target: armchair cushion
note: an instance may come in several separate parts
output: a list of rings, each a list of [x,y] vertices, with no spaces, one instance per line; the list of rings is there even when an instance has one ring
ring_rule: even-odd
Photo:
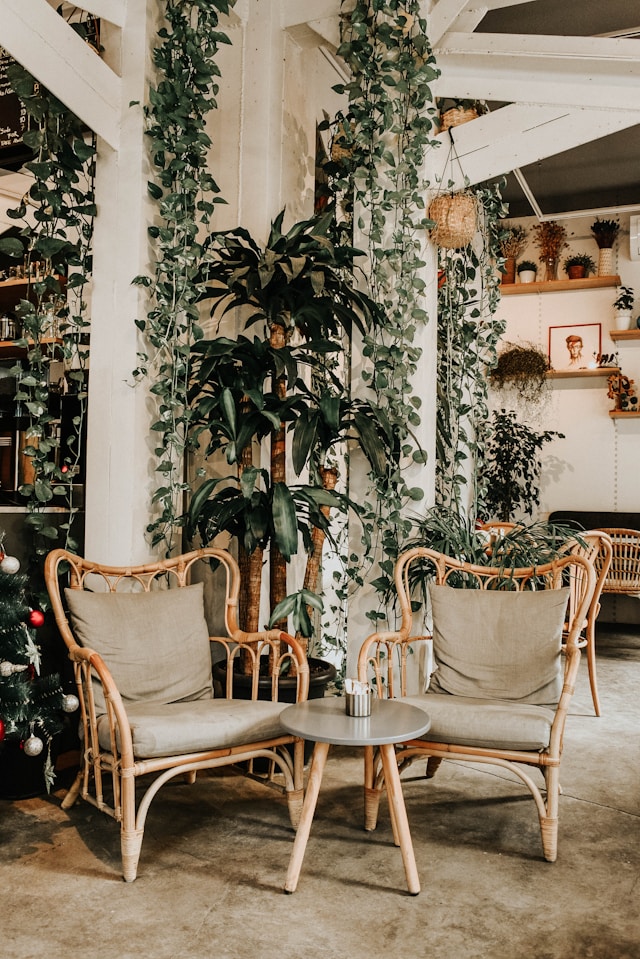
[[[555,713],[551,708],[523,703],[455,696],[428,692],[419,696],[411,696],[401,700],[425,710],[431,718],[431,726],[424,738],[431,742],[459,744],[465,746],[532,751],[540,751],[548,747]]]
[[[92,649],[102,657],[111,673],[125,705],[139,701],[163,704],[212,698],[211,656],[208,629],[204,616],[203,583],[180,588],[133,593],[106,592],[102,593],[65,588],[65,596],[75,634],[82,645]],[[101,685],[96,682],[94,688],[97,714],[107,711]]]
[[[459,589],[431,584],[429,588],[433,617],[433,650],[437,667],[431,679],[429,692],[444,693],[469,698],[517,702],[537,705],[556,704],[560,697],[563,679],[561,656],[562,639],[569,589],[522,591]]]
[[[177,702],[166,705],[155,703],[132,703],[126,707],[132,735],[134,756],[138,759],[180,755],[207,750],[222,749],[264,741],[271,741],[275,738],[289,735],[280,724],[279,717],[286,704],[268,701],[225,700],[201,699],[193,702]],[[111,750],[109,723],[105,715],[98,719],[98,734],[101,748]],[[121,748],[118,730],[116,736],[117,746]]]

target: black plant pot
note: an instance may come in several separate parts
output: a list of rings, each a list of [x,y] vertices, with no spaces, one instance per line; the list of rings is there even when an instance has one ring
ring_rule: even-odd
[[[325,661],[309,657],[310,678],[308,699],[323,698],[328,684],[335,679],[337,671],[334,665]],[[251,699],[252,678],[239,673],[234,675],[233,684],[233,699]],[[297,680],[294,676],[290,679],[280,678],[278,685],[279,690],[278,701],[292,704],[296,702]],[[213,677],[215,685],[219,684],[224,692],[226,688],[227,672],[225,662],[213,665]],[[271,700],[271,678],[265,675],[258,680],[258,700]],[[306,742],[305,747],[305,764],[309,762],[314,746],[314,742]],[[268,765],[267,760],[257,759],[254,764],[257,771],[264,771]],[[289,752],[293,748],[288,746]],[[216,691],[216,695],[222,694]]]
[[[3,743],[3,748],[0,752],[0,799],[17,800],[32,798],[46,793],[46,784],[44,774],[44,767],[47,759],[48,751],[46,743],[42,751],[38,756],[32,757],[26,755],[17,740],[8,740]],[[51,758],[54,763],[57,752],[57,737],[52,741]]]
[[[330,663],[309,657],[308,661],[310,670],[309,699],[323,698],[328,684],[334,680],[336,675],[336,667]],[[279,689],[278,701],[288,703],[296,703],[297,678],[280,678],[278,685]],[[233,685],[233,698],[242,699],[251,699],[252,677],[239,674],[234,674]],[[271,700],[271,679],[268,675],[258,679],[258,699],[263,700]],[[222,690],[226,689],[227,672],[225,664],[219,663],[213,665],[213,674],[214,682],[220,683]]]

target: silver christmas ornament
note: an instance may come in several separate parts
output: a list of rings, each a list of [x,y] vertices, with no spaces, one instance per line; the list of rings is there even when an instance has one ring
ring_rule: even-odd
[[[5,555],[0,564],[0,569],[7,574],[16,574],[20,568],[20,562],[17,557]]]
[[[64,694],[62,702],[62,708],[64,712],[71,713],[78,709],[79,705],[79,700],[77,696],[73,694]]]
[[[37,756],[42,752],[44,745],[43,741],[38,737],[32,734],[24,743],[24,753],[28,756],[33,757]]]

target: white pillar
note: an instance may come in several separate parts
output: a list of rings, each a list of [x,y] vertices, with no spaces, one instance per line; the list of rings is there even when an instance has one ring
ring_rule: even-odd
[[[157,27],[153,22],[157,14],[154,0],[128,0],[123,32],[107,30],[104,40],[106,57],[122,77],[120,150],[116,151],[99,139],[96,180],[96,196],[98,212],[95,222],[88,426],[85,530],[85,555],[115,565],[146,561],[152,552],[145,536],[152,492],[157,482],[150,453],[154,441],[149,429],[153,417],[148,401],[148,383],[133,384],[132,371],[137,367],[140,344],[134,319],[144,317],[148,308],[141,288],[131,285],[135,275],[150,272],[147,226],[152,217],[146,191],[149,174],[142,107],[146,99],[150,72],[150,50]]]

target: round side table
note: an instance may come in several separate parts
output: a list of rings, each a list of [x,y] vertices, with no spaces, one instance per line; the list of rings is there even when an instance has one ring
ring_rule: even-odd
[[[396,758],[394,744],[419,737],[430,728],[430,717],[420,708],[394,700],[373,700],[370,717],[352,717],[346,715],[344,697],[328,697],[293,705],[283,710],[280,719],[285,729],[293,734],[315,742],[305,797],[289,865],[284,890],[292,894],[297,886],[330,745],[340,745],[370,747],[379,746],[396,844],[400,846],[409,891],[413,896],[421,892]]]

